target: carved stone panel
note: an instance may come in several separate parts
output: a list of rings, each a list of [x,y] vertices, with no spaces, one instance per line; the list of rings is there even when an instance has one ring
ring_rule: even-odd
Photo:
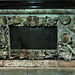
[[[0,58],[3,59],[18,59],[16,58],[21,59],[33,59],[31,60],[38,59],[36,60],[41,59],[41,60],[44,59],[62,59],[62,58],[66,60],[68,60],[75,59],[75,24],[74,19],[75,21],[75,15],[70,13],[71,14],[58,14],[62,11],[59,12],[58,10],[56,14],[54,13],[55,14],[50,14],[53,13],[50,9],[46,10],[45,11],[44,13],[40,11],[40,8],[39,11],[35,13],[35,12],[32,9],[29,13],[29,9],[28,11],[26,10],[25,9],[25,13],[20,15],[20,13],[19,15],[17,11],[17,15],[13,14],[10,12],[11,14],[8,14],[0,15]],[[56,25],[57,29],[57,39],[58,37],[57,42],[58,40],[57,45],[57,49],[54,50],[50,49],[39,49],[41,50],[35,49],[36,50],[30,49],[11,49],[10,44],[11,46],[10,39],[10,29],[9,27],[11,26],[23,26],[35,28],[36,27],[55,27]],[[65,13],[66,13],[65,10],[61,10]],[[10,13],[8,12],[4,11],[6,12],[3,13]],[[33,12],[34,12],[34,14],[32,14]],[[53,35],[52,33],[51,35]],[[42,13],[44,14],[41,14]]]

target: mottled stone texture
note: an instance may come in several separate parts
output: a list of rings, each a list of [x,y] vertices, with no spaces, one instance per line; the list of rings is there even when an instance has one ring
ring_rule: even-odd
[[[42,10],[36,9],[7,9],[9,10],[3,9],[5,10],[0,10],[0,13],[3,14],[38,14],[36,13],[41,14],[75,14],[75,9],[40,9]]]
[[[68,69],[70,70],[66,69],[68,70],[64,69],[55,69],[57,68],[53,69],[42,69],[44,68],[40,69],[34,68],[36,69],[12,69],[8,70],[10,69],[4,70],[0,70],[0,75],[75,75],[75,70],[72,70]]]

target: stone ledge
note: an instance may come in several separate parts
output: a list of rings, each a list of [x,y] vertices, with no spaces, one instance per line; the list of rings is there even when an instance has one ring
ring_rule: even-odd
[[[59,69],[64,70],[62,69],[67,70],[75,70],[75,67],[1,67],[0,70],[13,70],[20,69],[18,70],[22,69],[26,69],[24,70],[31,69],[29,70],[38,69],[42,70],[45,69],[52,69],[61,70]]]
[[[40,9],[42,10],[38,9],[34,9],[36,10],[32,9],[31,10],[29,9],[6,9],[8,10],[4,9],[2,10],[0,10],[0,14],[75,14],[75,9]]]
[[[0,67],[28,67],[26,68],[31,67],[35,67],[33,68],[38,67],[58,67],[56,68],[61,67],[75,67],[75,60],[69,61],[55,60],[1,60],[0,63]]]

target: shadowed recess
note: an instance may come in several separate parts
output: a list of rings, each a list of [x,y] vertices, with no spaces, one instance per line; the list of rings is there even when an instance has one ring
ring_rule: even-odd
[[[14,49],[57,49],[57,27],[56,26],[52,27],[39,27],[41,28],[36,27],[34,28],[30,27],[30,28],[22,26],[12,26],[8,27],[10,28],[10,38],[11,48]]]

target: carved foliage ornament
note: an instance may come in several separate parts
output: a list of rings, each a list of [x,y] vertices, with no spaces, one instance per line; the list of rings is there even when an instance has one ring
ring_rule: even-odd
[[[47,16],[45,17],[31,16],[26,17],[22,17],[16,16],[18,17],[14,16],[11,16],[13,17],[8,16],[7,20],[8,19],[7,21],[9,26],[10,25],[15,25],[22,24],[23,22],[24,26],[30,27],[28,26],[34,27],[39,26],[37,27],[42,26],[56,26],[57,24],[58,18],[56,18],[56,17],[52,19],[52,18]]]

